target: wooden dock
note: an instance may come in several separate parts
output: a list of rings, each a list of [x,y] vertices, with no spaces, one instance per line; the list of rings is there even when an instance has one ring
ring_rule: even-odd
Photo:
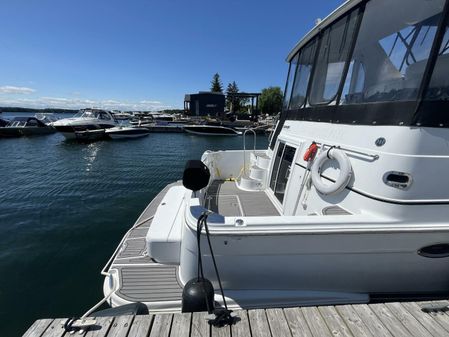
[[[432,337],[449,336],[449,311],[437,310],[429,313],[422,311],[422,307],[449,305],[447,301],[437,302],[411,302],[349,305],[272,309],[242,310],[236,311],[240,319],[236,325],[220,328],[210,327],[205,318],[207,313],[179,314],[162,314],[135,316],[103,317],[97,318],[97,325],[80,335],[78,331],[74,334],[65,333],[62,325],[67,319],[42,319],[35,322],[23,336],[30,337],[62,337],[74,336],[97,337],[197,337],[215,336],[226,337],[329,337]]]

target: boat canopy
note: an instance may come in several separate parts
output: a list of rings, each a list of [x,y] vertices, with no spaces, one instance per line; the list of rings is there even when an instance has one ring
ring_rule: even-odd
[[[47,125],[34,117],[26,117],[20,116],[22,117],[15,117],[8,123],[7,127],[23,127],[27,126],[44,127]]]
[[[286,83],[283,110],[281,121],[290,120],[298,120],[347,124],[449,127],[449,116],[446,112],[449,108],[449,38],[448,3],[444,0],[379,0],[361,1],[353,0],[345,3],[319,24],[301,40],[289,55],[289,70]]]
[[[73,118],[94,118],[106,120],[110,120],[112,119],[111,114],[105,111],[99,110],[80,110],[78,113],[73,116]]]

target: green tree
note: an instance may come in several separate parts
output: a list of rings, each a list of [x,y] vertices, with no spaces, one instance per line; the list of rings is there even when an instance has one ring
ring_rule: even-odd
[[[231,95],[238,93],[239,89],[235,81],[232,81],[234,82],[228,84],[226,92],[227,96],[227,100],[226,105],[227,109],[231,111],[231,112],[235,112],[240,110],[240,99],[236,97],[234,97]]]
[[[275,114],[281,111],[283,102],[283,95],[282,91],[280,87],[270,87],[262,90],[261,95],[259,98],[259,108],[263,114]]]
[[[218,92],[223,93],[223,88],[222,83],[220,77],[221,76],[217,73],[213,75],[213,78],[211,82],[211,92]]]

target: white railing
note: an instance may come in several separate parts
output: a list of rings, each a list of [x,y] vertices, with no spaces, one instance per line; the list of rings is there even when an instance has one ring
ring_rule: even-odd
[[[255,155],[256,147],[256,136],[257,138],[256,132],[252,129],[248,129],[244,131],[243,136],[243,173],[245,176],[247,168],[246,163],[246,133],[248,132],[252,132],[254,136],[253,148],[253,152]]]

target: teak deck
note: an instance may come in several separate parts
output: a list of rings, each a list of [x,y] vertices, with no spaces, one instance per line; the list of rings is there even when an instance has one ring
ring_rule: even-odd
[[[97,319],[97,325],[82,334],[72,334],[63,332],[62,324],[67,319],[44,319],[36,321],[23,336],[30,337],[66,337],[70,336],[101,337],[167,337],[171,336],[182,337],[210,336],[237,337],[333,337],[337,336],[346,337],[432,337],[449,336],[449,312],[439,311],[431,313],[426,313],[421,310],[421,306],[449,304],[445,302],[414,302],[349,305],[274,309],[240,310],[236,312],[241,320],[234,325],[221,328],[210,327],[205,318],[207,313],[162,314],[135,316],[101,317]]]
[[[117,269],[120,282],[116,295],[128,301],[137,302],[145,302],[151,307],[151,303],[166,301],[170,302],[168,306],[173,311],[180,311],[181,303],[182,284],[177,280],[177,266],[156,263],[147,255],[145,238],[153,220],[144,221],[155,214],[156,210],[169,188],[181,184],[181,182],[175,182],[165,187],[152,201],[136,222],[142,222],[142,225],[132,230],[112,262],[110,269]],[[209,208],[225,216],[252,216],[256,215],[271,216],[280,215],[264,192],[251,192],[243,191],[237,188],[235,182],[227,181],[213,181],[207,191]]]

